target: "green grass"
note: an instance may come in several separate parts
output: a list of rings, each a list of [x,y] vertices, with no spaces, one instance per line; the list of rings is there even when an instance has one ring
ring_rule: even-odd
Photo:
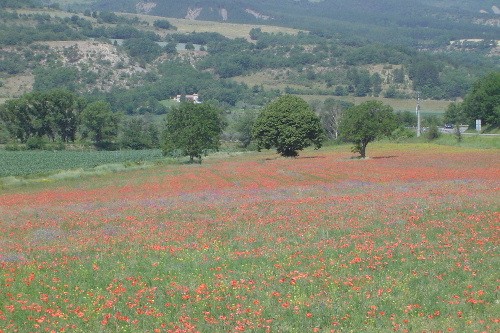
[[[229,38],[249,38],[249,33],[251,29],[256,27],[256,25],[250,24],[241,24],[220,22],[196,20],[192,20],[173,18],[167,18],[169,22],[177,28],[177,33],[206,32],[215,32]],[[274,33],[297,34],[300,30],[290,28],[266,25],[257,25],[263,32]],[[166,17],[147,15],[120,13],[118,14],[129,17],[138,17],[141,21],[145,21],[151,24],[156,20],[160,19],[164,19]]]
[[[357,104],[370,100],[376,100],[381,101],[386,104],[391,106],[396,111],[406,111],[415,112],[416,104],[416,100],[410,99],[395,99],[380,97],[372,97],[368,96],[364,97],[346,96],[331,96],[309,95],[300,96],[307,100],[323,100],[327,98],[333,98],[350,102]],[[441,114],[445,112],[447,108],[451,101],[441,100],[425,100],[420,102],[421,110],[421,114],[425,115],[428,114]]]
[[[460,142],[458,141],[456,136],[452,134],[443,134],[438,138],[432,142],[440,145],[444,145],[462,147],[470,148],[489,149],[500,149],[500,136],[488,136],[484,135],[468,134],[462,135],[462,138]]]

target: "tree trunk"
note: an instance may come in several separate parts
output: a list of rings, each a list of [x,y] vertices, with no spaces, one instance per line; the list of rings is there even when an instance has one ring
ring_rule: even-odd
[[[363,142],[362,142],[360,146],[360,150],[361,158],[365,158],[366,156],[366,149],[367,143]]]

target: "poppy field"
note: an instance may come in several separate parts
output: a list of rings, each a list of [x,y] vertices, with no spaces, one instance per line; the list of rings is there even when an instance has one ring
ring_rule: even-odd
[[[8,189],[0,193],[0,332],[471,332],[500,332],[500,262],[499,257],[500,205],[500,151],[494,150],[448,147],[429,144],[386,144],[371,145],[366,160],[353,159],[348,147],[334,147],[317,151],[309,150],[294,159],[281,158],[272,152],[249,153],[236,156],[207,158],[201,165],[162,165],[152,168]]]

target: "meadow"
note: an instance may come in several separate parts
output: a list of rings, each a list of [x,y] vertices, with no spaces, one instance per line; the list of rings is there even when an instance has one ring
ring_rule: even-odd
[[[236,156],[213,156],[196,165],[161,165],[153,168],[5,189],[0,194],[0,332],[425,332],[496,332],[500,330],[498,277],[500,154],[498,150],[443,146],[431,144],[408,144],[376,143],[369,147],[369,160],[354,159],[347,146],[305,151],[296,159],[280,158],[273,152],[247,153]]]
[[[301,30],[270,25],[254,24],[247,24],[209,21],[172,18],[166,18],[170,23],[177,28],[176,33],[189,33],[196,32],[200,33],[205,32],[214,33],[218,33],[228,38],[241,38],[250,39],[249,34],[251,29],[258,27],[264,32],[273,33],[279,33],[296,35]],[[149,15],[132,14],[124,13],[120,13],[120,15],[133,18],[136,17],[143,21],[147,22],[152,25],[155,20],[165,19],[165,17]]]

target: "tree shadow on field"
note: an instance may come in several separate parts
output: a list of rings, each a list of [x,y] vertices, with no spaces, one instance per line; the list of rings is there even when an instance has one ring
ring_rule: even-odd
[[[390,155],[386,156],[376,156],[370,158],[372,159],[385,159],[396,158],[399,156],[395,155]]]
[[[301,159],[322,159],[327,158],[324,156],[297,156],[293,157],[284,157],[284,159],[294,160]],[[264,161],[272,161],[277,160],[281,158],[283,158],[283,156],[277,156],[275,157],[265,158]]]
[[[389,155],[387,156],[367,156],[363,158],[364,157],[358,156],[354,156],[350,157],[350,160],[370,160],[375,159],[373,160],[384,159],[396,158],[399,156],[395,155]]]
[[[323,159],[327,157],[319,155],[317,156],[302,156],[294,157],[297,159]]]

